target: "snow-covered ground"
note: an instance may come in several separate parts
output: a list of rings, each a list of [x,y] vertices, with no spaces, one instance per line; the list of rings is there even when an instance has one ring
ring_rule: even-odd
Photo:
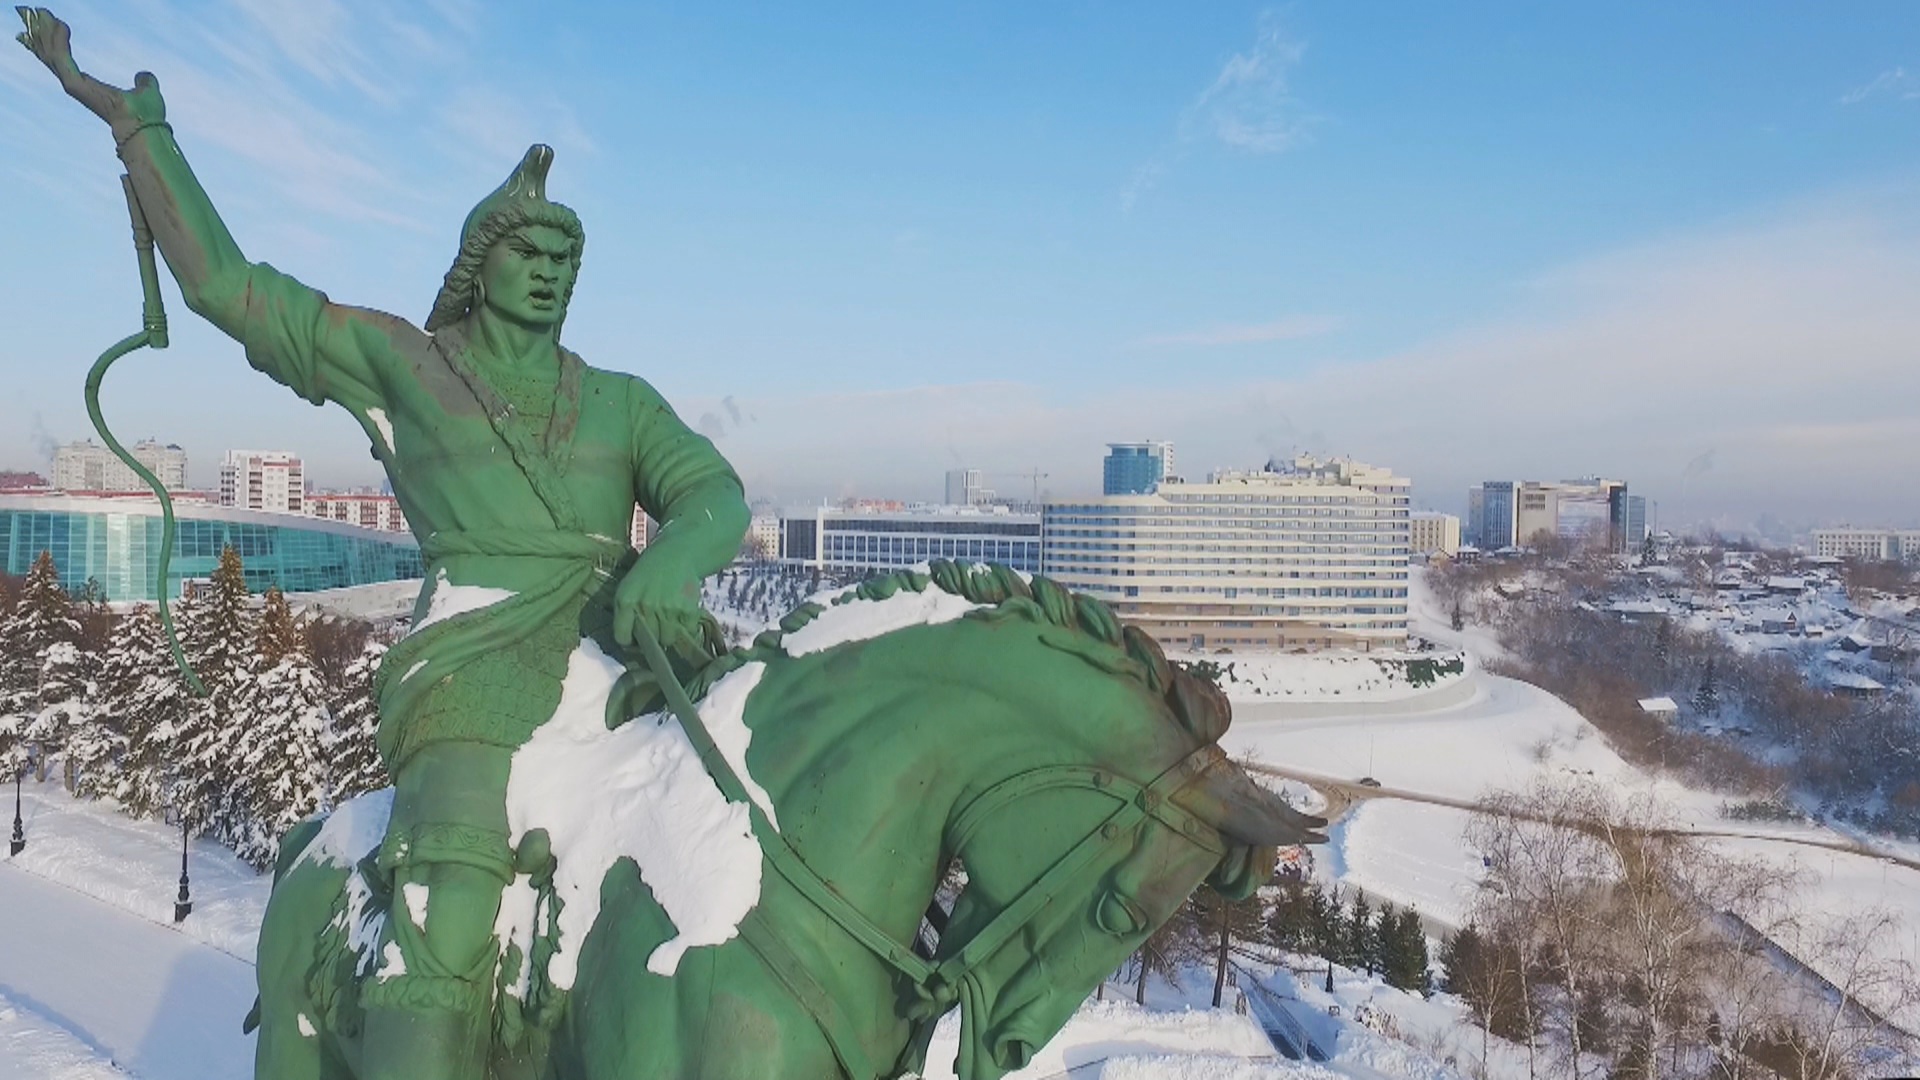
[[[1241,694],[1227,746],[1278,769],[1346,784],[1331,809],[1339,818],[1316,868],[1321,876],[1419,910],[1433,922],[1456,925],[1466,918],[1481,866],[1463,837],[1470,803],[1494,787],[1522,787],[1538,777],[1591,777],[1631,796],[1659,796],[1689,828],[1743,834],[1714,840],[1728,853],[1763,858],[1809,874],[1806,909],[1845,919],[1878,904],[1902,915],[1907,943],[1920,923],[1920,871],[1857,853],[1805,846],[1844,839],[1813,825],[1741,823],[1719,817],[1720,797],[1647,776],[1621,760],[1576,712],[1542,690],[1469,667],[1444,694],[1362,682],[1375,676],[1339,657],[1287,657],[1260,678],[1300,695]],[[74,803],[52,785],[29,785],[26,802],[29,848],[0,866],[0,1077],[242,1080],[251,1074],[251,1039],[238,1030],[253,997],[252,955],[268,881],[212,844],[192,845],[195,912],[179,929],[169,923],[179,855],[177,832],[159,823],[132,821],[101,805]],[[1110,987],[1107,1002],[1091,1002],[1018,1078],[1101,1077],[1107,1080],[1323,1080],[1327,1078],[1454,1080],[1477,1074],[1508,1080],[1528,1075],[1521,1053],[1466,1026],[1460,1003],[1441,994],[1426,1001],[1357,974],[1338,970],[1331,995],[1316,973],[1260,968],[1241,977],[1266,1008],[1277,1008],[1326,1052],[1327,1062],[1282,1060],[1252,1012],[1206,1009],[1210,976],[1191,972],[1183,988],[1155,985],[1146,1011],[1124,1001],[1132,987]],[[1484,629],[1453,632],[1416,588],[1416,630],[1449,648],[1483,649]],[[1285,700],[1334,690],[1380,707],[1337,717],[1302,718]],[[930,1053],[930,1077],[947,1076],[958,1030],[950,1017]],[[1365,775],[1377,779],[1378,790],[1355,785]]]
[[[0,867],[0,1075],[23,1078],[110,1077],[124,1073],[148,1080],[236,1080],[250,1075],[253,1039],[240,1031],[255,994],[253,966],[159,922],[155,922],[9,863]],[[137,843],[121,850],[133,860],[142,858]],[[45,834],[32,837],[29,846],[55,842]],[[100,838],[98,833],[72,842],[86,845]]]
[[[1206,661],[1221,668],[1220,686],[1235,704],[1373,704],[1398,701],[1421,701],[1461,684],[1472,669],[1467,655],[1458,652],[1394,653],[1238,654],[1169,653],[1169,660],[1186,663]],[[1429,669],[1430,677],[1416,682],[1409,670]]]

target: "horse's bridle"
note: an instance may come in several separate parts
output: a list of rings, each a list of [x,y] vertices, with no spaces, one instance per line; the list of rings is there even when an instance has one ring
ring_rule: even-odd
[[[745,805],[764,855],[781,877],[836,926],[908,981],[915,999],[908,1012],[917,1025],[902,1061],[918,1065],[937,1020],[959,1002],[975,1010],[983,998],[975,968],[997,952],[1046,906],[1067,891],[1108,844],[1147,819],[1158,821],[1195,845],[1222,856],[1227,853],[1216,828],[1174,800],[1172,796],[1216,765],[1224,756],[1217,746],[1206,745],[1187,755],[1144,785],[1105,769],[1082,765],[1046,766],[1018,773],[987,788],[956,815],[949,829],[947,849],[960,852],[985,818],[1028,795],[1051,789],[1092,790],[1113,798],[1119,805],[954,953],[936,965],[889,935],[824,881],[769,821],[717,747],[653,636],[641,625],[635,635],[688,739],[728,800]],[[846,1074],[856,1080],[880,1077],[848,1018],[755,909],[740,925],[741,937],[818,1025]]]

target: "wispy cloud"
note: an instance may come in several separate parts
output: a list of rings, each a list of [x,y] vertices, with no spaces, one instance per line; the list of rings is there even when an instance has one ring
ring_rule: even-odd
[[[1136,344],[1143,347],[1196,346],[1224,346],[1297,340],[1321,336],[1334,332],[1343,324],[1338,316],[1318,315],[1291,315],[1264,323],[1220,325],[1193,331],[1151,336],[1139,340]]]
[[[1866,83],[1847,91],[1837,100],[1840,105],[1855,105],[1877,98],[1892,98],[1900,100],[1920,100],[1920,81],[1911,77],[1904,67],[1896,67],[1882,72]]]
[[[1304,55],[1306,46],[1286,33],[1276,17],[1269,13],[1262,15],[1254,47],[1230,58],[1181,118],[1184,136],[1210,138],[1235,149],[1260,154],[1281,152],[1297,144],[1306,134],[1313,119],[1292,92],[1289,77]]]
[[[1470,483],[1501,476],[1623,475],[1662,506],[1662,521],[1676,524],[1724,513],[1749,521],[1763,510],[1836,520],[1912,520],[1911,477],[1920,473],[1920,372],[1911,359],[1919,338],[1920,220],[1910,187],[1783,208],[1761,220],[1664,238],[1580,261],[1542,278],[1508,314],[1396,353],[1274,377],[1227,382],[1154,377],[1053,393],[1034,384],[928,386],[877,394],[746,400],[762,423],[734,434],[729,452],[753,489],[808,497],[854,485],[862,492],[933,496],[942,470],[954,466],[951,431],[978,455],[965,464],[991,469],[1041,468],[1061,496],[1097,489],[1100,445],[1114,438],[1170,438],[1196,476],[1213,467],[1255,464],[1290,448],[1346,453],[1394,467],[1413,478],[1420,498],[1452,507]],[[1228,343],[1302,328],[1294,319],[1260,326],[1214,328],[1168,338]]]
[[[1293,93],[1290,77],[1305,55],[1305,44],[1287,33],[1276,16],[1269,12],[1261,15],[1253,46],[1228,58],[1211,81],[1182,111],[1172,142],[1133,172],[1118,194],[1122,211],[1130,213],[1143,197],[1155,189],[1175,164],[1197,146],[1215,144],[1248,154],[1265,155],[1286,151],[1306,140],[1316,117]]]

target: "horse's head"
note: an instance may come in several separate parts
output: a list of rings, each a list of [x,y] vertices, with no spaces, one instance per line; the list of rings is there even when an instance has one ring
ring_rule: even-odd
[[[966,867],[968,880],[941,940],[941,959],[964,976],[945,992],[964,1006],[959,1073],[962,1080],[991,1080],[1022,1065],[1055,1034],[1100,980],[1113,971],[1205,881],[1230,898],[1243,898],[1269,878],[1278,846],[1324,841],[1321,819],[1299,814],[1248,777],[1217,745],[1231,718],[1227,699],[1217,688],[1170,666],[1150,637],[1114,622],[1106,607],[1034,578],[1031,599],[1045,644],[1092,664],[1086,684],[1060,691],[1082,714],[1077,722],[1094,737],[1082,741],[1083,759],[1015,771],[957,810],[947,839]]]

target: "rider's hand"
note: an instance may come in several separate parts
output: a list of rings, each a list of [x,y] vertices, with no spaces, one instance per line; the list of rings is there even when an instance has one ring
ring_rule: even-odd
[[[636,626],[643,625],[649,629],[664,649],[671,652],[681,645],[696,644],[700,641],[700,580],[698,576],[678,566],[661,551],[649,550],[643,554],[621,581],[616,592],[614,610],[614,630],[617,643],[631,647],[637,639]]]
[[[110,125],[117,141],[123,141],[142,127],[164,122],[165,106],[156,78],[149,72],[137,73],[132,91],[119,89],[82,72],[72,58],[69,27],[45,8],[16,7],[26,30],[16,36],[59,80],[63,89],[73,98]]]

